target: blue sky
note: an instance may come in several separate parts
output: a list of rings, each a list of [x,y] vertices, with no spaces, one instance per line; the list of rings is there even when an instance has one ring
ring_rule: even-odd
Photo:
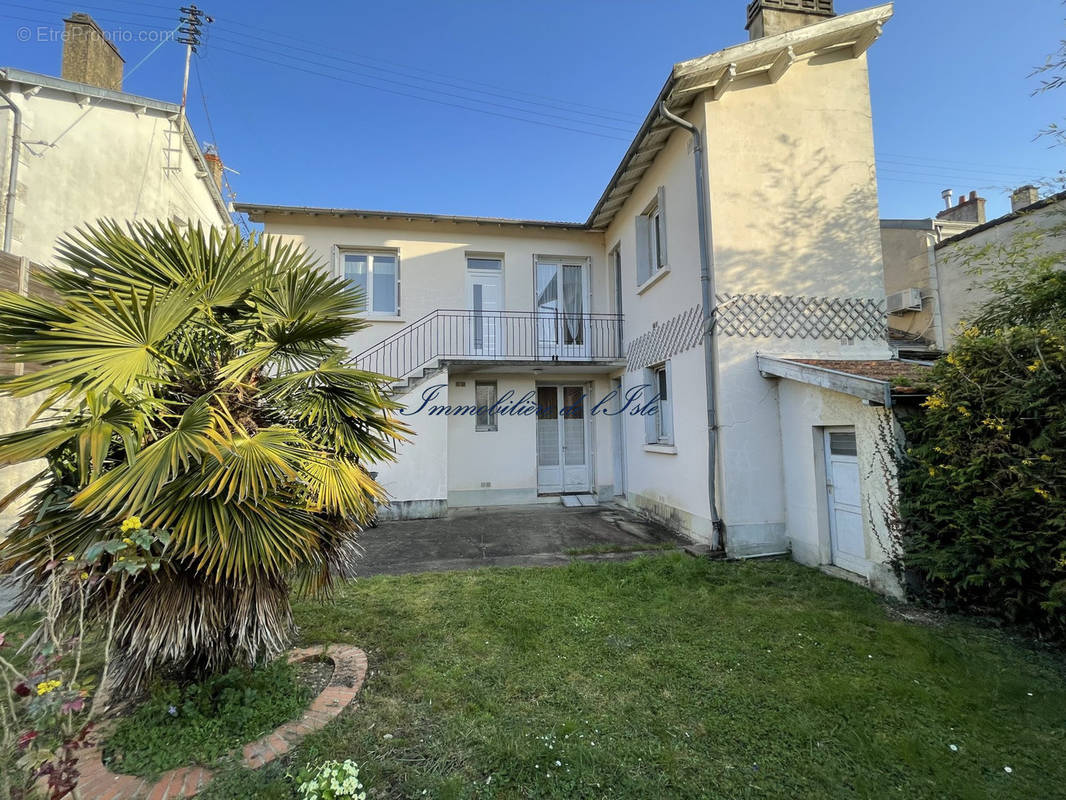
[[[215,17],[194,67],[189,100],[190,118],[200,141],[216,140],[239,201],[584,221],[674,63],[746,40],[743,0],[404,0],[382,3],[203,0],[202,7]],[[991,217],[1009,211],[1008,188],[1057,174],[1066,152],[1034,137],[1049,122],[1062,118],[1066,92],[1032,97],[1038,81],[1028,75],[1064,37],[1065,6],[1057,0],[900,0],[882,39],[869,51],[882,217],[926,217],[941,209],[940,190],[979,191],[988,198]],[[47,32],[73,9],[91,13],[106,31],[117,31],[129,73],[153,48],[157,31],[173,29],[177,5],[129,0],[15,0],[0,6],[0,64],[58,75],[62,45]],[[127,77],[125,90],[165,100],[179,100],[184,48],[168,42]],[[872,5],[865,0],[836,0],[838,14]]]

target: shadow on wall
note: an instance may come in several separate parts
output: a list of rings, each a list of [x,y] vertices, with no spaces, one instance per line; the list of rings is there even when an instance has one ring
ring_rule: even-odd
[[[783,157],[750,165],[750,180],[743,186],[731,185],[719,197],[717,205],[741,211],[723,237],[715,229],[715,238],[726,242],[715,251],[719,294],[749,293],[825,297],[879,297],[883,295],[883,273],[874,165],[831,158],[826,147],[807,155],[800,139],[785,133],[775,138]]]

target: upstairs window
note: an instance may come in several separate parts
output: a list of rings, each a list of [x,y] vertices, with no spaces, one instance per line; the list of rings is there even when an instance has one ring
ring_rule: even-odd
[[[642,214],[636,218],[637,253],[637,277],[638,285],[642,285],[668,265],[667,254],[665,191],[664,187],[660,186],[655,197]]]
[[[339,254],[341,263],[341,274],[348,283],[362,292],[365,301],[364,310],[368,315],[395,316],[399,314],[399,284],[398,255],[394,253],[348,250],[341,250]]]

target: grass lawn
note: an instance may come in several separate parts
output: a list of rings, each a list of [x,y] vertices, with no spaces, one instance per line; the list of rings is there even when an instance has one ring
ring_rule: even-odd
[[[973,623],[954,621],[931,627],[900,621],[883,601],[863,589],[788,562],[714,563],[668,554],[622,564],[575,564],[561,569],[507,569],[366,579],[344,588],[333,605],[304,604],[297,609],[303,643],[354,642],[368,650],[371,671],[358,705],[305,741],[290,761],[252,772],[233,767],[223,771],[204,797],[291,797],[292,785],[283,774],[308,759],[353,758],[359,763],[371,797],[900,798],[1066,798],[1066,670],[1061,654],[1041,653]]]

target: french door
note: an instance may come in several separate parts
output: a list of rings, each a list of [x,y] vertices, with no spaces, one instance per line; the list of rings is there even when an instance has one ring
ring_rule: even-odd
[[[535,306],[537,314],[537,329],[538,353],[540,358],[577,359],[587,358],[589,351],[588,343],[589,335],[586,303],[589,293],[589,272],[587,263],[584,259],[564,260],[538,259],[535,265]]]
[[[538,412],[536,433],[538,493],[567,493],[588,491],[590,482],[585,387],[578,385],[539,385],[537,389]]]

